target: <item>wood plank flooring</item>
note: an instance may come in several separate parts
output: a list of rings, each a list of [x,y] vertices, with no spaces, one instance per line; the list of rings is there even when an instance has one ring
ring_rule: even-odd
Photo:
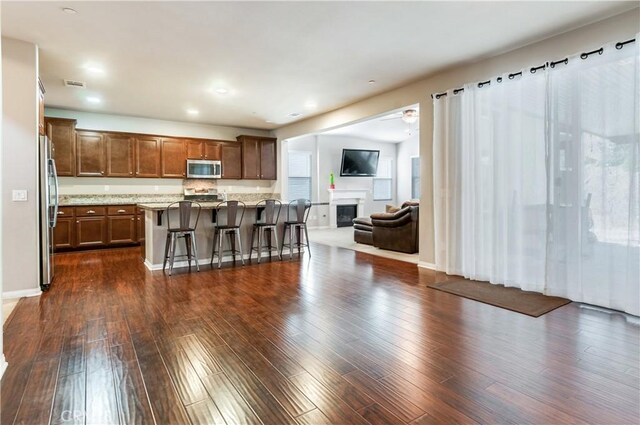
[[[4,329],[5,356],[9,364],[1,383],[1,424],[303,424],[324,424],[541,423],[639,424],[640,420],[640,319],[572,302],[537,319],[427,288],[427,284],[446,277],[410,264],[327,246],[313,245],[313,257],[210,270],[204,266],[200,273],[176,270],[173,276],[147,271],[141,262],[138,248],[59,254],[56,259],[57,277],[51,290],[40,297],[21,300]]]

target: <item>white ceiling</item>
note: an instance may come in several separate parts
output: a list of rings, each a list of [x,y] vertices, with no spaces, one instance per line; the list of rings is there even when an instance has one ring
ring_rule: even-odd
[[[355,137],[380,142],[387,142],[396,143],[404,141],[419,134],[419,120],[411,124],[407,123],[402,120],[402,111],[408,109],[414,109],[419,111],[418,105],[411,105],[392,112],[368,119],[364,121],[334,129],[321,133],[324,135]]]
[[[404,84],[449,66],[497,54],[633,8],[636,2],[287,2],[14,2],[2,1],[2,35],[37,43],[40,47],[41,76],[47,90],[46,101],[47,106],[183,121],[268,129],[340,107]],[[62,83],[63,78],[87,81],[87,90],[65,88]],[[105,73],[96,76],[82,67],[88,64],[101,67]],[[88,104],[87,96],[100,97],[101,104]],[[77,9],[77,14],[62,13],[63,6]],[[230,92],[222,96],[211,90],[224,87]],[[199,109],[199,115],[191,116],[185,111],[189,108]],[[290,117],[289,113],[303,113],[299,118]],[[312,102],[316,108],[305,107]]]

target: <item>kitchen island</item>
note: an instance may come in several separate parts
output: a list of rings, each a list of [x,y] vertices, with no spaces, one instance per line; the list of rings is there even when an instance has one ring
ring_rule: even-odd
[[[161,270],[163,266],[166,239],[167,235],[167,223],[166,210],[169,205],[168,201],[161,203],[139,203],[137,207],[144,211],[145,221],[145,241],[143,247],[144,264],[150,270]],[[201,266],[210,263],[213,241],[214,227],[218,219],[215,209],[219,202],[198,202],[202,209],[196,229],[196,239],[198,254],[198,260]],[[257,202],[253,201],[245,202],[246,208],[240,231],[244,258],[249,258],[251,235],[253,225],[256,221],[256,210]],[[187,267],[186,257],[177,257],[186,254],[186,248],[184,243],[182,239],[177,244],[174,268]],[[282,230],[286,217],[286,206],[283,205],[277,229],[278,241],[281,245]],[[178,205],[176,204],[169,212],[172,225],[178,224]],[[229,252],[223,256],[223,262],[233,260]],[[225,242],[225,249],[229,249],[228,238]],[[269,257],[265,250],[263,258]],[[197,214],[195,207],[191,214]],[[288,256],[289,252],[286,248],[285,252]],[[241,260],[236,256],[238,264]],[[275,251],[271,256],[276,256]],[[254,258],[258,255],[254,252]]]

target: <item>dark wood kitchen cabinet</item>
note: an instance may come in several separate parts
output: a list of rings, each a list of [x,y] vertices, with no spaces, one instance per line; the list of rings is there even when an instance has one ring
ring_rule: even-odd
[[[275,180],[277,177],[277,156],[276,139],[254,136],[238,136],[238,141],[242,142],[242,179],[252,179]]]
[[[75,132],[76,120],[71,119],[55,118],[46,117],[45,124],[47,128],[47,133],[52,145],[53,157],[56,163],[57,172],[58,176],[75,176],[76,148],[76,141]]]
[[[105,175],[105,154],[104,137],[102,133],[89,131],[76,131],[76,176],[83,176],[98,177]]]
[[[143,209],[137,208],[136,221],[136,227],[137,225],[136,233],[136,241],[140,242],[144,247],[145,235],[145,214]]]
[[[258,138],[249,136],[240,136],[239,140],[242,144],[242,179],[260,179],[260,141]]]
[[[186,146],[186,158],[194,160],[221,160],[221,145],[219,142],[207,140],[188,140],[185,142]]]
[[[135,215],[119,215],[115,216],[107,216],[108,224],[108,233],[107,244],[127,244],[136,242],[136,231],[137,223]]]
[[[242,146],[240,143],[232,142],[228,142],[221,145],[221,146],[222,179],[242,179]]]
[[[57,221],[53,233],[53,242],[54,250],[74,248],[75,244],[75,226],[74,207],[60,207],[58,210]]]
[[[143,136],[135,137],[135,177],[161,177],[161,140],[159,137]]]
[[[107,242],[107,218],[104,216],[87,216],[83,217],[76,217],[75,235],[76,237],[76,247],[82,248],[91,247],[99,247],[104,246]]]
[[[135,139],[129,135],[123,134],[105,134],[106,160],[106,176],[113,177],[133,177],[134,173],[135,147]]]
[[[162,160],[162,171],[161,176],[167,178],[180,178],[186,176],[186,158],[185,143],[183,139],[163,138],[162,141],[162,152],[161,156]]]
[[[277,180],[277,148],[276,139],[262,139],[260,145],[260,178],[264,180]]]

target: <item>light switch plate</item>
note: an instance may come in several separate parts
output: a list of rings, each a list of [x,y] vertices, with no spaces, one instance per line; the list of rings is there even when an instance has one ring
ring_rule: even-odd
[[[28,200],[27,194],[27,190],[12,190],[12,201],[25,202]]]

